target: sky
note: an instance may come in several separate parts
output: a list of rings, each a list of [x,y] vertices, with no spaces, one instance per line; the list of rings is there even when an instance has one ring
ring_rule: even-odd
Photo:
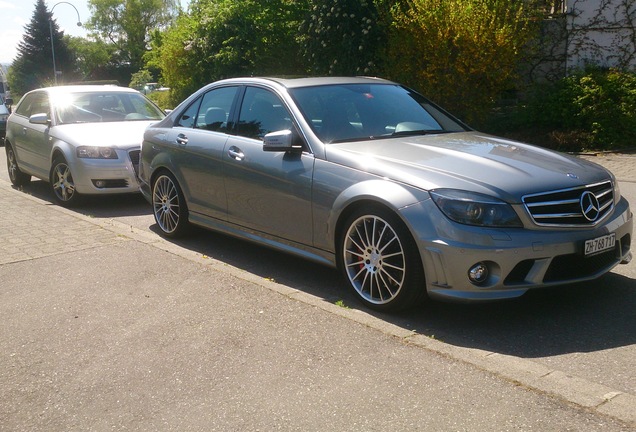
[[[18,44],[23,39],[24,28],[31,20],[35,10],[36,0],[0,0],[0,64],[9,65],[17,55]],[[70,0],[61,2],[57,0],[45,0],[49,11],[53,11],[53,17],[62,31],[67,35],[82,37],[88,36],[85,28],[77,26],[78,14],[82,23],[90,18],[87,0]],[[181,0],[182,7],[187,8],[188,0]]]
[[[0,25],[0,63],[7,65],[11,63],[17,55],[18,44],[22,40],[25,26],[30,23],[35,10],[36,0],[0,0],[0,13],[2,25]],[[87,0],[69,0],[70,5],[63,2],[48,0],[46,3],[50,12],[53,6],[53,16],[59,27],[66,35],[84,37],[88,34],[85,28],[77,26],[78,14],[82,23],[90,18]],[[75,6],[76,10],[71,5]]]

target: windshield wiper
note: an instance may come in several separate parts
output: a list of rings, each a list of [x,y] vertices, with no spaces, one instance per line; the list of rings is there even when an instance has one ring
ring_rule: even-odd
[[[419,129],[421,130],[405,130],[391,133],[389,136],[397,136],[395,137],[404,136],[412,136],[423,135],[440,134],[449,133],[449,131],[445,130],[444,130]]]

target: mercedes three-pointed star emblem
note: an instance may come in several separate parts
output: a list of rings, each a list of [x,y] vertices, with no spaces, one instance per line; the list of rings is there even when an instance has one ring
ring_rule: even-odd
[[[598,200],[594,194],[589,191],[585,191],[581,196],[580,200],[580,204],[583,216],[590,222],[594,222],[598,217],[600,213],[600,206]]]

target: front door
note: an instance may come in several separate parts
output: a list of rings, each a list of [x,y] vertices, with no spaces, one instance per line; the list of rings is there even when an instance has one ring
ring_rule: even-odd
[[[279,238],[310,245],[312,238],[311,191],[314,162],[314,156],[308,152],[298,153],[268,152],[263,151],[263,136],[268,132],[295,128],[292,122],[291,116],[279,97],[269,90],[257,87],[247,87],[241,106],[237,127],[237,135],[229,137],[224,150],[224,165],[229,221],[259,232],[264,232]]]

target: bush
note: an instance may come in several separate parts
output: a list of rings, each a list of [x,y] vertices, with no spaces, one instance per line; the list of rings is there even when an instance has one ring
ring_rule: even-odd
[[[498,96],[516,84],[518,64],[536,29],[528,17],[528,11],[524,2],[512,2],[500,0],[413,0],[406,2],[397,2],[391,10],[392,24],[385,57],[387,77],[415,88],[459,117],[472,124],[482,121],[488,114]]]
[[[168,109],[172,109],[176,106],[172,101],[170,91],[161,91],[157,92],[148,93],[147,97],[150,99],[161,108],[165,110]]]
[[[511,122],[507,125],[518,132],[526,131],[529,135],[534,131],[537,136],[544,135],[551,141],[548,145],[564,150],[614,150],[634,146],[636,138],[636,74],[610,69],[588,68],[573,73],[569,76],[555,83],[537,87],[530,96],[527,104],[512,115]]]

